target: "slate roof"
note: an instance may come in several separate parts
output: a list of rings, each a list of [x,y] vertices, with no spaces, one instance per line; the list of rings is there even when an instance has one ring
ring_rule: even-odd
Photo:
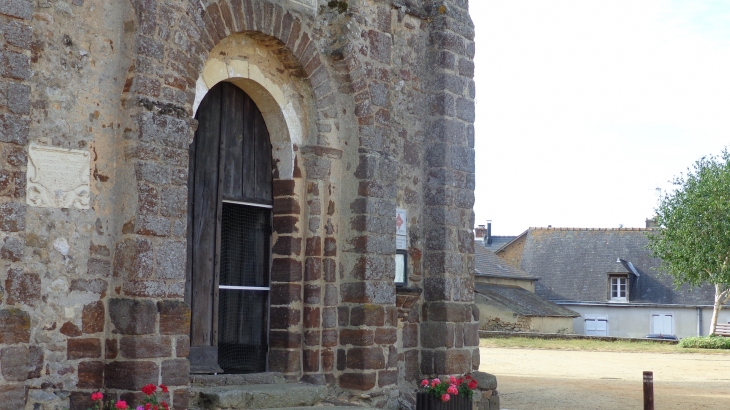
[[[485,275],[494,277],[498,277],[518,279],[537,280],[537,277],[521,269],[508,265],[506,261],[478,243],[475,243],[475,267],[477,275]]]
[[[670,277],[659,273],[660,260],[652,257],[646,246],[648,242],[646,235],[652,229],[634,228],[604,229],[552,228],[529,228],[520,266],[524,270],[541,278],[536,284],[536,293],[550,300],[565,301],[607,302],[608,293],[608,272],[630,272],[629,302],[638,302],[664,304],[711,305],[714,300],[714,289],[711,285],[692,290],[687,285],[676,291]],[[633,275],[632,266],[638,275]]]
[[[475,245],[480,245],[493,252],[495,252],[503,246],[517,238],[517,236],[492,236],[491,238],[492,240],[490,244],[486,244],[482,242],[475,242]]]
[[[535,317],[579,317],[580,314],[551,302],[522,288],[514,286],[488,284],[482,283],[475,283],[475,292],[484,296],[492,302],[501,306],[522,316]]]

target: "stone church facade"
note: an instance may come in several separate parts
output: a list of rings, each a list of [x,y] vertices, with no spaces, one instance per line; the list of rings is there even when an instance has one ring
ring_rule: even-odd
[[[474,101],[474,33],[466,0],[118,0],[4,0],[0,2],[0,279],[0,402],[14,409],[85,409],[91,392],[100,390],[134,402],[145,383],[168,384],[174,408],[188,408],[191,367],[211,371],[225,335],[222,298],[233,290],[256,296],[232,304],[263,307],[243,327],[261,332],[255,355],[264,358],[262,370],[281,373],[289,382],[301,381],[353,392],[407,394],[421,376],[470,373],[479,367],[478,311],[473,303]],[[221,269],[239,232],[225,209],[259,212],[261,239],[253,242],[264,273],[258,285],[223,285]],[[211,112],[237,112],[242,100],[258,121],[241,119],[242,134],[264,132],[254,151],[231,147],[242,140],[236,131],[224,145],[224,129],[235,122],[221,113],[220,122],[210,126]],[[211,106],[214,94],[232,92],[236,99]],[[255,178],[245,170],[253,162],[266,169]],[[260,177],[260,186],[247,195],[245,184]],[[406,236],[397,235],[396,212],[401,218]],[[406,278],[396,286],[396,269]]]

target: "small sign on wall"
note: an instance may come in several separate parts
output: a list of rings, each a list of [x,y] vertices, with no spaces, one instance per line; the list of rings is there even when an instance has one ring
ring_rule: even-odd
[[[396,211],[395,223],[396,227],[396,249],[401,250],[407,250],[407,211],[403,209],[397,208]]]
[[[26,203],[31,206],[61,208],[89,209],[90,195],[90,156],[88,151],[84,150],[67,149],[30,144],[28,155]]]

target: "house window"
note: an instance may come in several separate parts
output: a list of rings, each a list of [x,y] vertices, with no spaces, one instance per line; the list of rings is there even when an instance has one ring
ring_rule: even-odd
[[[626,301],[627,297],[627,289],[628,277],[610,277],[611,282],[610,287],[611,300],[618,301]]]
[[[652,313],[651,324],[651,333],[659,335],[674,335],[673,318],[673,313]]]
[[[396,270],[395,275],[395,282],[396,286],[403,286],[407,285],[407,252],[405,251],[397,250],[395,257],[395,266]]]
[[[590,336],[608,336],[608,323],[606,315],[585,315],[584,325],[585,335]]]

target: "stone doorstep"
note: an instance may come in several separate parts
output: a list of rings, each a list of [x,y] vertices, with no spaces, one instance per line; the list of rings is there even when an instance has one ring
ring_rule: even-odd
[[[311,406],[309,407],[292,407],[288,408],[268,409],[269,410],[319,410],[317,409],[326,410],[372,410],[366,407],[352,406]]]
[[[202,409],[210,410],[273,409],[305,407],[319,404],[327,395],[327,387],[300,383],[295,384],[256,384],[236,386],[224,386],[197,388],[190,389],[196,391],[196,398],[192,404]]]
[[[261,384],[283,384],[287,382],[281,373],[273,372],[265,372],[263,373],[239,374],[219,374],[215,375],[205,374],[194,374],[190,376],[190,384],[192,389],[209,387],[226,386],[237,386]]]

